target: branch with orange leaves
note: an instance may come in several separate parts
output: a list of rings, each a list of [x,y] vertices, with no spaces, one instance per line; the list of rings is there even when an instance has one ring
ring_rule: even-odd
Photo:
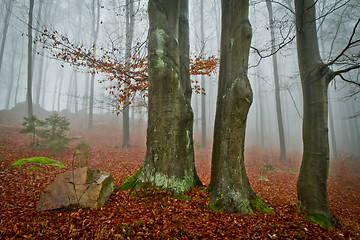
[[[147,57],[140,57],[139,50],[135,49],[135,54],[130,57],[130,61],[125,62],[120,50],[116,48],[109,50],[102,47],[86,47],[82,44],[78,44],[70,40],[68,37],[61,35],[56,31],[52,31],[44,30],[35,41],[42,44],[43,48],[47,49],[51,58],[63,61],[79,68],[87,69],[93,74],[102,74],[106,77],[98,82],[101,83],[111,83],[106,89],[111,95],[113,95],[118,103],[117,110],[122,111],[121,105],[126,106],[130,105],[132,100],[138,95],[145,99],[147,98],[148,82],[148,74]],[[219,60],[216,56],[211,56],[207,58],[201,57],[195,57],[190,60],[189,70],[191,75],[206,75],[210,76],[216,72]],[[205,94],[205,89],[200,87],[197,81],[192,81],[192,87],[194,92],[198,94]]]

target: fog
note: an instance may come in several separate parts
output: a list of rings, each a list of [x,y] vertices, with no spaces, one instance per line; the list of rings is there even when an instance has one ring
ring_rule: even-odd
[[[33,104],[49,111],[76,113],[83,121],[83,128],[87,128],[89,105],[91,69],[58,59],[54,55],[57,51],[53,51],[36,40],[45,30],[49,32],[56,31],[58,35],[66,37],[76,46],[91,49],[93,45],[94,34],[92,28],[92,21],[99,21],[99,31],[96,43],[97,55],[101,57],[102,49],[117,49],[112,56],[120,63],[124,61],[126,48],[126,5],[124,0],[96,0],[93,9],[92,0],[73,0],[61,1],[42,0],[35,1],[33,23],[34,50],[33,55]],[[248,117],[246,143],[247,147],[257,146],[261,148],[275,150],[279,149],[279,138],[275,100],[275,90],[271,54],[269,22],[269,15],[264,1],[251,1],[249,12],[253,32],[248,75],[253,90],[253,101]],[[273,3],[275,33],[280,87],[281,105],[286,147],[287,152],[302,152],[302,92],[297,60],[294,17],[292,10],[292,1],[280,1],[284,4]],[[13,109],[26,101],[27,83],[27,37],[29,1],[21,0],[0,0],[1,38],[4,49],[0,72],[0,111]],[[359,87],[336,77],[329,85],[329,138],[331,157],[360,159],[360,110]],[[352,34],[354,25],[360,16],[360,7],[357,0],[352,0],[343,5],[338,1],[333,0],[329,1],[322,0],[317,2],[318,14],[318,35],[321,54],[324,62],[328,62],[341,52]],[[190,1],[190,56],[220,56],[221,0]],[[218,71],[211,76],[191,76],[191,80],[198,81],[205,90],[206,95],[192,94],[192,106],[194,113],[194,136],[196,145],[201,146],[202,134],[205,128],[206,148],[211,148],[216,106]],[[94,95],[94,114],[106,114],[115,119],[114,124],[122,125],[122,107],[117,108],[113,97],[106,88],[115,84],[108,81],[105,73],[97,72],[95,76]],[[147,55],[146,40],[148,35],[147,0],[134,1],[134,31],[132,49],[134,55],[142,57]],[[146,99],[142,93],[138,93],[132,99],[130,107],[130,121],[146,124],[147,111]],[[346,78],[359,83],[359,69],[345,74]],[[350,50],[354,55],[359,54],[359,47]],[[359,39],[360,33],[359,28],[353,35]],[[100,9],[100,18],[96,19],[97,8]],[[19,108],[26,117],[26,108]],[[201,19],[203,19],[203,35],[201,28]],[[33,108],[36,115],[39,108]],[[120,115],[115,116],[120,109]]]

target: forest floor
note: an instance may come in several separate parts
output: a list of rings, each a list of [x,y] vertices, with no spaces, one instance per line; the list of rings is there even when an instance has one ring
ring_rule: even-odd
[[[296,185],[301,156],[299,153],[289,154],[289,163],[285,166],[278,165],[276,153],[255,148],[247,148],[245,154],[247,171],[251,185],[255,191],[275,212],[270,215],[257,212],[250,215],[217,213],[208,209],[209,193],[203,190],[210,182],[211,149],[196,149],[196,165],[199,176],[205,187],[191,189],[186,194],[191,197],[190,201],[171,198],[168,193],[158,191],[148,192],[145,198],[129,198],[130,191],[115,191],[104,206],[96,210],[81,209],[72,211],[68,210],[36,211],[36,205],[42,190],[54,180],[56,174],[72,169],[75,142],[84,141],[91,145],[91,155],[88,161],[88,167],[110,172],[114,178],[115,186],[119,186],[123,180],[130,176],[141,166],[145,153],[145,136],[132,136],[132,148],[116,147],[121,144],[120,129],[115,129],[110,126],[97,126],[94,131],[72,130],[71,136],[82,136],[82,138],[71,143],[71,147],[59,156],[52,155],[46,150],[29,148],[30,137],[18,131],[22,128],[18,125],[0,124],[0,239],[205,239],[360,239],[360,163],[343,158],[331,163],[331,167],[328,185],[328,193],[331,210],[340,221],[341,227],[326,229],[305,221],[297,206]],[[61,161],[65,165],[66,169],[47,166],[34,170],[11,168],[11,164],[17,160],[37,156],[47,157]],[[276,168],[272,171],[264,172],[262,167],[271,164]],[[270,181],[259,181],[261,176],[265,177]]]

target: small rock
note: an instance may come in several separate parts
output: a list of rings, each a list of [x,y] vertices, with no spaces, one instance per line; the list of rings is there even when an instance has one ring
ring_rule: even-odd
[[[54,181],[42,192],[37,206],[37,210],[65,209],[88,208],[95,209],[105,204],[105,203],[113,191],[113,186],[114,184],[112,176],[107,172],[103,171],[89,169],[87,166],[73,171],[70,171],[57,175]]]

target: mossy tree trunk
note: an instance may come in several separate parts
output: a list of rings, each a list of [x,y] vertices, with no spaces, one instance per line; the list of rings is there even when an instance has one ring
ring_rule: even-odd
[[[315,13],[315,5],[314,0],[295,0],[296,22],[297,33],[296,37],[297,41],[298,63],[299,65],[303,96],[303,157],[299,177],[297,184],[299,207],[311,217],[315,217],[317,222],[323,225],[333,225],[337,222],[330,210],[328,201],[327,190],[327,183],[329,168],[329,152],[328,129],[328,85],[334,76],[333,72],[322,62],[320,55],[316,30]]]
[[[171,0],[150,0],[148,4],[149,22],[150,27],[148,49],[149,85],[148,109],[147,150],[145,158],[141,172],[137,180],[138,183],[151,182],[154,186],[169,190],[175,193],[183,193],[193,186],[201,184],[196,172],[194,162],[193,135],[192,124],[193,126],[193,114],[190,103],[191,92],[190,81],[188,73],[189,50],[188,45],[188,5],[187,1]],[[179,29],[179,14],[181,17],[180,22],[182,23]]]
[[[250,24],[248,20],[248,11],[249,1],[227,0],[222,0],[222,19],[221,50],[219,80],[214,135],[212,159],[211,180],[209,188],[211,193],[210,202],[210,208],[216,211],[227,212],[252,213],[254,208],[267,212],[272,212],[256,195],[250,185],[246,172],[244,162],[244,152],[245,132],[247,115],[253,99],[251,87],[247,76],[249,52],[252,32]]]

